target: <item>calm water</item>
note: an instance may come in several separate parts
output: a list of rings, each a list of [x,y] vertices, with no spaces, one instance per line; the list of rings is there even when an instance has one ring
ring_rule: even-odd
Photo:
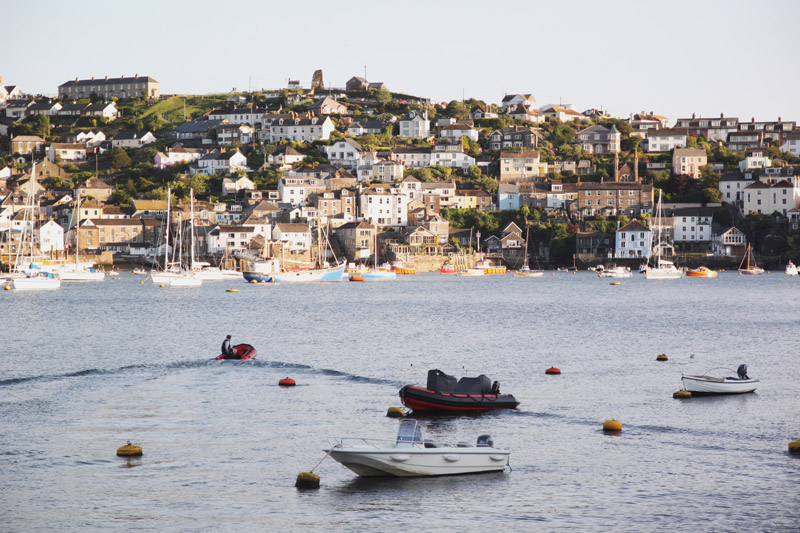
[[[362,531],[433,530],[532,530],[695,531],[798,530],[800,526],[800,459],[787,454],[787,442],[800,438],[800,379],[796,353],[800,281],[777,272],[752,279],[727,272],[714,279],[647,281],[638,274],[616,287],[588,272],[540,278],[411,276],[392,282],[256,286],[243,283],[209,283],[198,289],[163,289],[130,275],[98,284],[66,284],[55,293],[0,293],[5,337],[0,377],[0,530],[262,530],[266,529]],[[297,474],[315,467],[329,436],[394,437],[398,421],[384,417],[387,407],[400,405],[396,391],[406,383],[424,384],[429,367],[457,375],[485,373],[522,401],[519,410],[471,417],[422,418],[423,432],[430,438],[472,442],[479,433],[491,433],[497,446],[510,448],[513,471],[501,474],[427,479],[362,479],[328,458],[315,470],[322,478],[321,490],[302,493],[293,488]],[[700,373],[715,367],[735,368],[743,362],[762,383],[755,395],[673,401],[682,373]],[[210,362],[226,333],[258,347],[256,362]],[[130,462],[115,457],[115,450],[129,439],[144,448],[145,457]],[[624,424],[621,436],[604,436],[601,422],[614,417]],[[281,389],[276,382],[289,375],[298,381],[296,389]],[[561,377],[543,374],[550,365],[561,367]],[[660,352],[670,356],[665,364],[654,359]]]

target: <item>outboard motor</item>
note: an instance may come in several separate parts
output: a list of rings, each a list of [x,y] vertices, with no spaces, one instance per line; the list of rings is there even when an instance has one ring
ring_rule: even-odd
[[[748,375],[747,374],[747,365],[745,364],[740,364],[737,370],[737,373],[740,379],[744,380],[749,379]]]
[[[477,441],[477,447],[493,447],[493,441],[490,435],[486,434],[478,436]]]

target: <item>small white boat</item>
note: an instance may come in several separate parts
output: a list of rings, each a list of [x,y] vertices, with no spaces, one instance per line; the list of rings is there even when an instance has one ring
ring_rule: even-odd
[[[202,278],[198,276],[196,272],[185,271],[179,275],[170,279],[169,284],[170,287],[197,287],[201,286],[203,282]]]
[[[713,369],[702,375],[682,375],[682,381],[685,389],[695,395],[707,395],[740,394],[753,392],[757,387],[760,380],[751,378],[747,375],[747,366],[743,364],[739,366],[735,377],[727,376],[713,376],[708,374],[715,370],[723,370],[727,373],[733,373],[733,371],[728,369]]]
[[[145,269],[141,267],[135,267],[131,272],[132,275],[147,275],[148,273],[149,272]]]
[[[605,269],[598,274],[602,277],[623,278],[627,278],[632,277],[632,273],[630,268],[620,266],[616,266]]]
[[[479,436],[475,445],[465,443],[453,444],[445,444],[422,439],[421,432],[416,420],[406,419],[401,422],[395,442],[369,439],[340,438],[334,439],[330,448],[323,450],[334,459],[360,476],[397,476],[401,477],[453,475],[503,471],[510,459],[510,451],[494,448],[492,438],[488,435]]]
[[[59,289],[61,285],[61,280],[52,273],[41,271],[42,272],[33,273],[25,277],[18,278],[14,278],[12,283],[15,290],[50,290]]]
[[[459,275],[464,276],[481,276],[485,275],[485,269],[471,268],[470,268],[459,271]]]
[[[785,274],[790,276],[794,276],[798,275],[798,270],[796,265],[790,260],[786,267],[785,268]]]
[[[92,268],[85,269],[63,270],[58,273],[62,281],[103,281],[105,278],[105,274],[101,271]]]

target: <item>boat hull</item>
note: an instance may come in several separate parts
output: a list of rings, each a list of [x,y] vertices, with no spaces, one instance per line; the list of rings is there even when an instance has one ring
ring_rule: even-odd
[[[510,452],[491,448],[466,448],[454,447],[442,448],[402,447],[379,449],[365,448],[336,448],[323,450],[335,460],[360,476],[392,476],[403,477],[460,475],[503,471],[509,460]]]
[[[676,269],[668,269],[650,268],[645,271],[645,279],[678,279],[683,277],[683,271]]]
[[[760,275],[764,273],[764,270],[759,267],[751,267],[743,269],[739,269],[739,274],[742,275]]]
[[[203,282],[201,278],[190,275],[183,276],[172,278],[169,282],[169,287],[200,287]]]
[[[718,276],[718,274],[716,271],[703,267],[696,269],[690,269],[686,271],[686,277],[693,277],[714,278]]]
[[[346,264],[343,263],[337,266],[319,269],[299,270],[295,271],[277,272],[272,275],[274,281],[281,282],[338,282],[342,280]]]
[[[685,389],[695,395],[718,395],[741,394],[754,392],[758,385],[759,379],[753,379],[718,378],[709,376],[683,376],[682,381]]]
[[[492,395],[472,394],[440,393],[414,386],[408,385],[399,390],[400,401],[407,407],[416,412],[469,412],[504,409],[515,409],[520,403],[511,395],[496,394]]]
[[[262,282],[272,282],[273,280],[272,275],[264,273],[256,272],[244,272],[243,275],[244,279],[248,282],[253,282],[253,281],[261,283]]]
[[[238,344],[232,348],[234,355],[224,355],[220,354],[215,360],[246,360],[255,359],[257,355],[257,350],[252,345],[246,344]]]
[[[12,283],[15,290],[19,291],[52,290],[59,289],[61,285],[61,280],[57,278],[43,278],[35,277],[29,278],[14,278]]]
[[[99,271],[63,271],[58,274],[62,281],[103,281],[105,277],[104,273]]]
[[[516,277],[542,277],[544,276],[544,272],[540,270],[530,270],[526,271],[519,271],[514,273],[515,278]]]

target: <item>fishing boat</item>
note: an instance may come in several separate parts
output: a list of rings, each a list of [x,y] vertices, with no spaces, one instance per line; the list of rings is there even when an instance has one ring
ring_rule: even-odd
[[[527,250],[528,246],[529,228],[526,228],[526,236],[524,246],[523,262],[523,266],[516,272],[515,272],[514,276],[527,277],[544,277],[544,272],[540,269],[530,269],[528,262],[528,254]],[[537,264],[538,266],[538,259]]]
[[[740,263],[738,271],[740,275],[759,275],[764,273],[763,269],[757,266],[754,259],[751,266],[751,246],[748,242],[748,244],[745,255]]]
[[[451,265],[443,265],[439,270],[440,274],[458,274],[458,270],[454,267]]]
[[[714,278],[718,276],[718,272],[708,268],[704,266],[700,266],[694,269],[687,269],[685,273],[687,277],[693,277]]]
[[[409,275],[416,274],[417,270],[416,266],[401,260],[396,260],[391,263],[391,268],[394,273],[402,275]]]
[[[785,268],[785,274],[790,276],[794,276],[798,275],[798,270],[796,265],[790,260]]]
[[[450,444],[423,439],[417,420],[406,419],[401,421],[395,441],[347,437],[330,439],[331,447],[323,450],[335,460],[360,476],[394,476],[403,477],[456,475],[503,471],[505,467],[509,463],[510,451],[496,448],[490,435],[480,435],[473,446],[467,443]]]
[[[658,222],[657,237],[656,244],[653,246],[655,258],[653,266],[648,266],[644,272],[646,279],[677,279],[683,277],[683,271],[675,266],[673,262],[661,258],[662,249],[665,242],[662,235],[661,226],[661,220],[662,198],[661,191],[659,191],[659,199],[657,205],[655,220]]]
[[[449,411],[453,412],[480,411],[502,409],[515,409],[520,403],[511,395],[501,394],[499,388],[499,382],[493,382],[486,376],[482,374],[476,378],[464,377],[459,380],[437,369],[433,369],[428,371],[426,388],[407,385],[400,389],[399,394],[402,403],[407,407],[415,411]]]
[[[476,261],[475,268],[483,269],[485,274],[489,275],[502,274],[506,274],[507,270],[506,266],[502,265],[494,265],[491,261],[483,259],[485,260]]]
[[[702,375],[682,375],[682,382],[685,390],[689,391],[694,395],[713,395],[740,394],[754,392],[758,385],[759,379],[751,378],[747,375],[747,365],[743,364],[738,367],[735,377],[727,376],[711,376],[710,372],[723,371],[728,374],[732,374],[733,370],[720,368],[712,369]]]
[[[259,258],[256,260],[247,260],[245,264],[247,265],[246,269],[242,274],[244,278],[247,282],[254,282],[265,283],[273,281],[273,275],[280,270],[280,263],[278,259],[274,258]]]
[[[469,268],[459,271],[459,275],[464,276],[483,276],[486,272],[482,269],[472,268]]]
[[[612,266],[608,268],[604,268],[598,275],[601,277],[622,278],[628,278],[632,277],[632,273],[630,268],[621,266]]]
[[[247,360],[256,359],[257,351],[252,345],[246,344],[239,344],[232,347],[233,355],[227,354],[221,354],[216,357],[216,360]]]

